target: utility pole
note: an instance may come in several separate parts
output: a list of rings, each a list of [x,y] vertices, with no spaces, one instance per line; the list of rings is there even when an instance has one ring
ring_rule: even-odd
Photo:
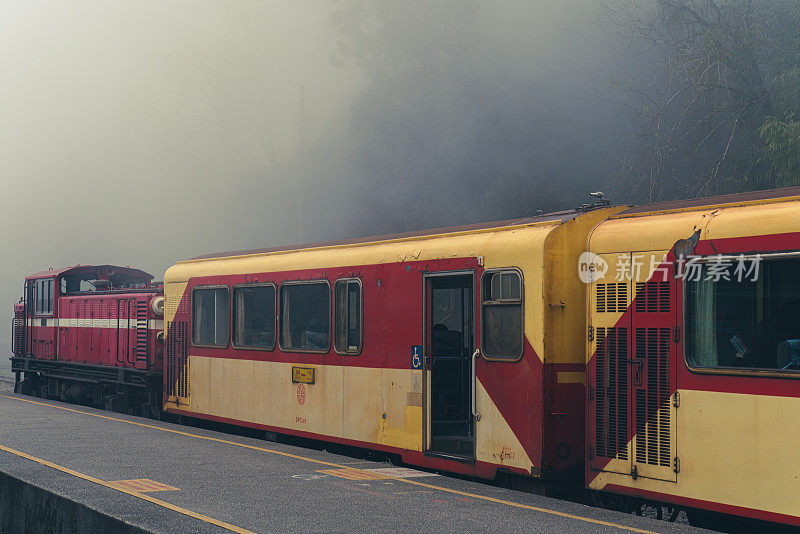
[[[299,107],[298,111],[299,131],[299,142],[300,174],[297,186],[297,234],[298,244],[304,243],[305,239],[304,220],[305,216],[304,209],[306,190],[307,172],[307,162],[305,112],[305,96],[304,85],[299,85]]]

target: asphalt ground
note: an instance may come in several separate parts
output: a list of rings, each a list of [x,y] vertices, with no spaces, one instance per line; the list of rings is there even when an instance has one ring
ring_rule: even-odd
[[[674,524],[489,485],[485,483],[416,470],[396,469],[392,464],[308,448],[135,417],[9,393],[0,393],[0,470],[153,532],[386,532],[409,531],[436,532],[477,531],[504,532],[703,532],[686,525]],[[115,481],[143,479],[170,487],[127,485]]]

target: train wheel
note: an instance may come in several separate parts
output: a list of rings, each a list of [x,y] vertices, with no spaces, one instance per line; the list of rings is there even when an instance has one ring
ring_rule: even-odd
[[[591,496],[593,504],[598,507],[619,511],[626,511],[628,499],[621,495],[600,491],[592,491]]]
[[[730,516],[706,510],[696,509],[687,510],[687,515],[690,525],[711,530],[734,530],[735,526]]]
[[[680,514],[681,509],[677,507],[667,506],[664,509],[666,517],[665,516],[666,521],[671,522],[675,522]]]
[[[161,408],[160,397],[159,392],[153,391],[148,391],[148,400],[147,407],[148,416],[156,420],[161,420]]]
[[[647,517],[654,519],[662,520],[664,518],[663,507],[659,504],[646,501],[638,501],[634,506],[633,513],[638,516]]]

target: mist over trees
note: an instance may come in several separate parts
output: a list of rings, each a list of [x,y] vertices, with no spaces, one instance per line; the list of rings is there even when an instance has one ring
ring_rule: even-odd
[[[362,233],[385,232],[531,215],[538,209],[550,210],[574,206],[607,180],[613,171],[602,128],[603,103],[576,92],[571,97],[581,96],[582,102],[563,100],[553,77],[518,62],[492,56],[496,33],[485,31],[487,14],[493,7],[485,2],[454,0],[431,2],[417,0],[406,2],[351,1],[335,12],[334,19],[341,33],[340,52],[341,61],[355,61],[369,81],[369,86],[354,99],[351,118],[351,161],[355,178],[354,190],[360,201],[352,226]],[[559,82],[570,83],[568,76],[558,76]]]
[[[627,43],[627,53],[645,64],[627,80],[613,82],[625,96],[618,101],[629,117],[629,141],[618,185],[635,200],[657,200],[800,185],[800,2],[781,0],[658,0],[649,5],[622,1],[606,5],[607,21]]]
[[[591,24],[575,22],[570,38],[582,42],[585,68],[577,75],[558,72],[559,61],[566,72],[575,60],[555,42],[550,51],[555,65],[542,74],[519,61],[505,61],[492,45],[497,36],[483,30],[496,2],[474,0],[387,2],[352,0],[341,3],[332,16],[341,38],[335,61],[355,63],[369,82],[352,104],[348,158],[354,178],[351,192],[358,202],[348,226],[353,234],[369,234],[531,215],[539,209],[546,211],[573,207],[587,201],[587,192],[602,189],[617,202],[646,202],[800,184],[800,2],[772,0],[669,0],[572,3],[564,8],[591,13]],[[536,16],[535,8],[521,11],[520,18]],[[525,59],[525,40],[519,41]]]

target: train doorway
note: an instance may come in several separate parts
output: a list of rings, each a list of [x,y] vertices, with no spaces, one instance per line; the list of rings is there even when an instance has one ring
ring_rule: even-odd
[[[474,426],[471,410],[472,380],[471,357],[475,342],[474,335],[474,275],[469,273],[428,274],[425,279],[425,330],[426,380],[430,391],[425,395],[428,436],[428,453],[458,457],[470,460],[474,459]]]

